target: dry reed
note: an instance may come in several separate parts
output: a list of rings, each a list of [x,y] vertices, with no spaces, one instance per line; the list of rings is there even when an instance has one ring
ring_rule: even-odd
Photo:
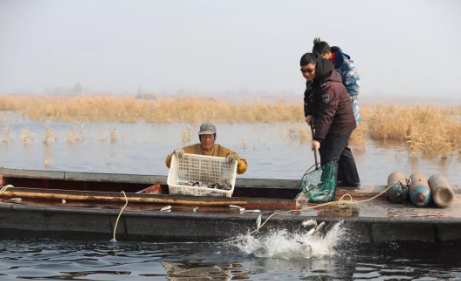
[[[297,123],[299,124],[289,126],[284,133],[284,138],[290,142],[299,142],[299,144],[304,144],[310,142],[312,139],[311,132],[307,129],[308,127],[306,123]]]
[[[193,97],[165,98],[154,100],[147,100],[130,97],[99,96],[87,97],[75,97],[27,96],[1,96],[0,101],[0,110],[6,110],[16,112],[28,117],[35,121],[96,122],[136,122],[142,120],[152,123],[186,122],[195,123],[210,121],[218,123],[259,123],[292,122],[301,121],[303,113],[302,106],[281,101],[277,103],[267,103],[260,101],[253,103],[232,104],[220,99],[204,97]]]
[[[181,145],[184,146],[189,145],[191,142],[191,138],[192,140],[193,133],[190,127],[186,126],[182,131],[181,136]]]
[[[21,140],[24,146],[28,146],[31,142],[30,138],[34,135],[34,134],[30,132],[27,128],[23,128],[21,131]]]
[[[292,103],[283,100],[267,102],[261,100],[253,101],[244,100],[237,103],[230,103],[221,99],[210,97],[179,97],[175,98],[145,97],[84,96],[76,97],[26,96],[0,96],[0,110],[4,110],[16,112],[28,117],[35,121],[44,121],[48,120],[72,122],[104,122],[108,121],[123,122],[136,122],[142,120],[152,123],[186,122],[193,124],[209,121],[217,123],[275,123],[284,122],[299,123],[303,122],[303,109],[302,102]],[[376,107],[361,105],[362,122],[351,136],[350,145],[360,149],[365,147],[367,138],[378,141],[404,143],[412,156],[427,155],[440,155],[444,158],[454,151],[461,151],[461,106],[444,107],[440,106],[414,106],[380,105]],[[284,134],[289,138],[296,139],[301,143],[308,143],[311,135],[304,129],[294,127]],[[1,142],[7,142],[12,141],[7,122],[3,120]],[[105,141],[109,133],[109,129],[105,128],[100,141]],[[189,132],[183,131],[181,140],[187,142]],[[239,140],[239,146],[245,149],[247,145],[244,140]],[[110,141],[114,140],[114,131],[112,130]],[[138,142],[146,142],[146,135]]]
[[[388,141],[404,142],[411,156],[416,157],[420,155],[437,156],[447,157],[451,152],[461,150],[461,125],[459,111],[453,110],[453,108],[445,108],[437,106],[402,106],[392,105],[390,106],[376,106],[374,113],[368,120],[368,124],[371,138],[375,140]]]
[[[118,136],[117,131],[115,128],[112,128],[111,131],[111,143],[116,143],[117,141]]]
[[[68,133],[67,132],[66,139],[67,143],[72,144],[75,142],[79,142],[84,140],[85,138],[84,131],[83,129],[85,125],[85,123],[81,124],[83,125],[74,124],[73,126]]]
[[[55,143],[57,138],[54,133],[54,131],[48,126],[50,125],[46,125],[46,129],[45,136],[43,140],[43,143],[46,145],[48,145],[52,143]]]

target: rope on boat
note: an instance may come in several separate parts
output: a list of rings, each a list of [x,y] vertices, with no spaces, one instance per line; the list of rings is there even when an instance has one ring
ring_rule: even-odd
[[[0,189],[0,195],[5,192],[8,188],[14,188],[14,186],[10,184],[9,184],[5,186]]]
[[[113,235],[113,239],[111,239],[111,242],[117,242],[116,237],[116,232],[119,219],[120,218],[122,213],[128,204],[128,199],[124,191],[122,191],[120,192],[124,195],[126,202],[122,209],[121,209],[119,214],[116,220],[116,222],[114,228]]]
[[[276,211],[269,216],[260,226],[248,234],[250,236],[254,234],[260,230],[273,216],[295,212],[300,212],[305,211],[310,209],[314,209],[327,206],[331,206],[343,204],[351,204],[349,205],[363,203],[373,200],[387,192],[390,189],[402,182],[398,181],[391,185],[390,185],[384,190],[378,194],[370,198],[364,200],[358,201],[352,201],[353,199],[350,194],[344,194],[338,201],[334,201],[321,204],[307,207],[301,209],[297,209],[285,211]],[[406,178],[406,185],[409,185],[411,182],[411,178]],[[349,198],[349,200],[344,200],[345,196]],[[303,201],[301,203],[307,203],[309,202]]]

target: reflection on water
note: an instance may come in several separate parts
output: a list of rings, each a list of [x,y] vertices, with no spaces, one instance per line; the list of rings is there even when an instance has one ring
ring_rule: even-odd
[[[207,244],[186,244],[122,243],[112,244],[108,242],[86,241],[11,240],[0,242],[0,280],[15,280],[19,279],[38,280],[189,280],[353,280],[461,280],[461,262],[459,258],[458,248],[451,245],[406,244],[370,245],[338,245],[334,255],[320,258],[266,258],[244,253],[235,246],[223,243]]]
[[[200,260],[185,260],[181,262],[161,262],[167,273],[168,280],[175,281],[190,281],[195,280],[199,281],[204,280],[219,280],[226,281],[231,280],[232,276],[231,271],[233,268],[233,264],[219,263],[205,263]],[[241,265],[236,265],[237,268],[241,267]]]
[[[2,131],[2,141],[0,141],[0,167],[43,170],[46,166],[51,170],[98,172],[136,174],[154,174],[167,175],[168,171],[164,162],[167,154],[171,153],[177,147],[198,142],[196,134],[199,125],[195,125],[175,123],[171,124],[125,123],[97,123],[79,124],[58,122],[36,123],[11,115],[8,119],[8,129],[9,141],[5,141],[4,127]],[[315,163],[309,143],[296,132],[307,129],[303,124],[280,123],[282,124],[218,124],[217,143],[236,151],[243,158],[247,159],[249,167],[246,173],[239,177],[300,179],[304,172]],[[409,159],[403,147],[386,144],[375,144],[370,141],[363,152],[356,152],[355,156],[362,184],[386,184],[388,175],[393,171],[398,170],[408,174],[419,172],[429,176],[436,173],[444,174],[452,184],[461,184],[461,164],[458,153],[447,159]],[[56,142],[45,145],[44,141],[47,123],[57,137]],[[26,127],[30,132],[27,144],[21,133]]]

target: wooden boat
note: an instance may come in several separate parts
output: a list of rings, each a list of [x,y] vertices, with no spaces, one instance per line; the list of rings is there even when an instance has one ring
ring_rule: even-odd
[[[300,191],[300,180],[260,179],[237,179],[233,197],[198,197],[169,195],[165,176],[20,170],[0,168],[0,186],[13,185],[0,194],[0,237],[33,237],[103,239],[111,240],[117,218],[126,201],[123,190],[127,196],[128,204],[120,217],[116,231],[117,240],[146,241],[213,241],[227,239],[248,233],[256,228],[255,219],[261,214],[263,221],[275,211],[294,211],[272,217],[256,235],[263,235],[271,230],[285,229],[296,232],[304,220],[311,219],[324,221],[329,225],[340,222],[347,228],[346,239],[352,243],[377,243],[395,241],[411,241],[441,243],[450,242],[461,242],[461,185],[452,185],[455,192],[454,204],[444,210],[432,204],[424,209],[410,204],[391,204],[384,194],[371,201],[355,204],[343,204],[303,210],[308,204],[296,204],[294,198]],[[357,201],[368,199],[385,190],[386,186],[377,185],[351,189],[338,189],[336,198],[348,193]],[[260,210],[262,213],[240,213],[237,209],[228,208],[230,204],[243,206],[247,210]],[[171,204],[171,212],[160,212],[161,208]],[[192,210],[199,206],[198,213]]]

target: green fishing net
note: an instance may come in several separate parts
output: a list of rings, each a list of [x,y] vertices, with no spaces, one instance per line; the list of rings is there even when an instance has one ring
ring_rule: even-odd
[[[329,162],[312,171],[308,172],[303,176],[302,181],[302,185],[303,191],[308,198],[310,203],[324,203],[329,202],[335,200],[335,194],[336,176],[335,174],[336,166],[334,162]]]

